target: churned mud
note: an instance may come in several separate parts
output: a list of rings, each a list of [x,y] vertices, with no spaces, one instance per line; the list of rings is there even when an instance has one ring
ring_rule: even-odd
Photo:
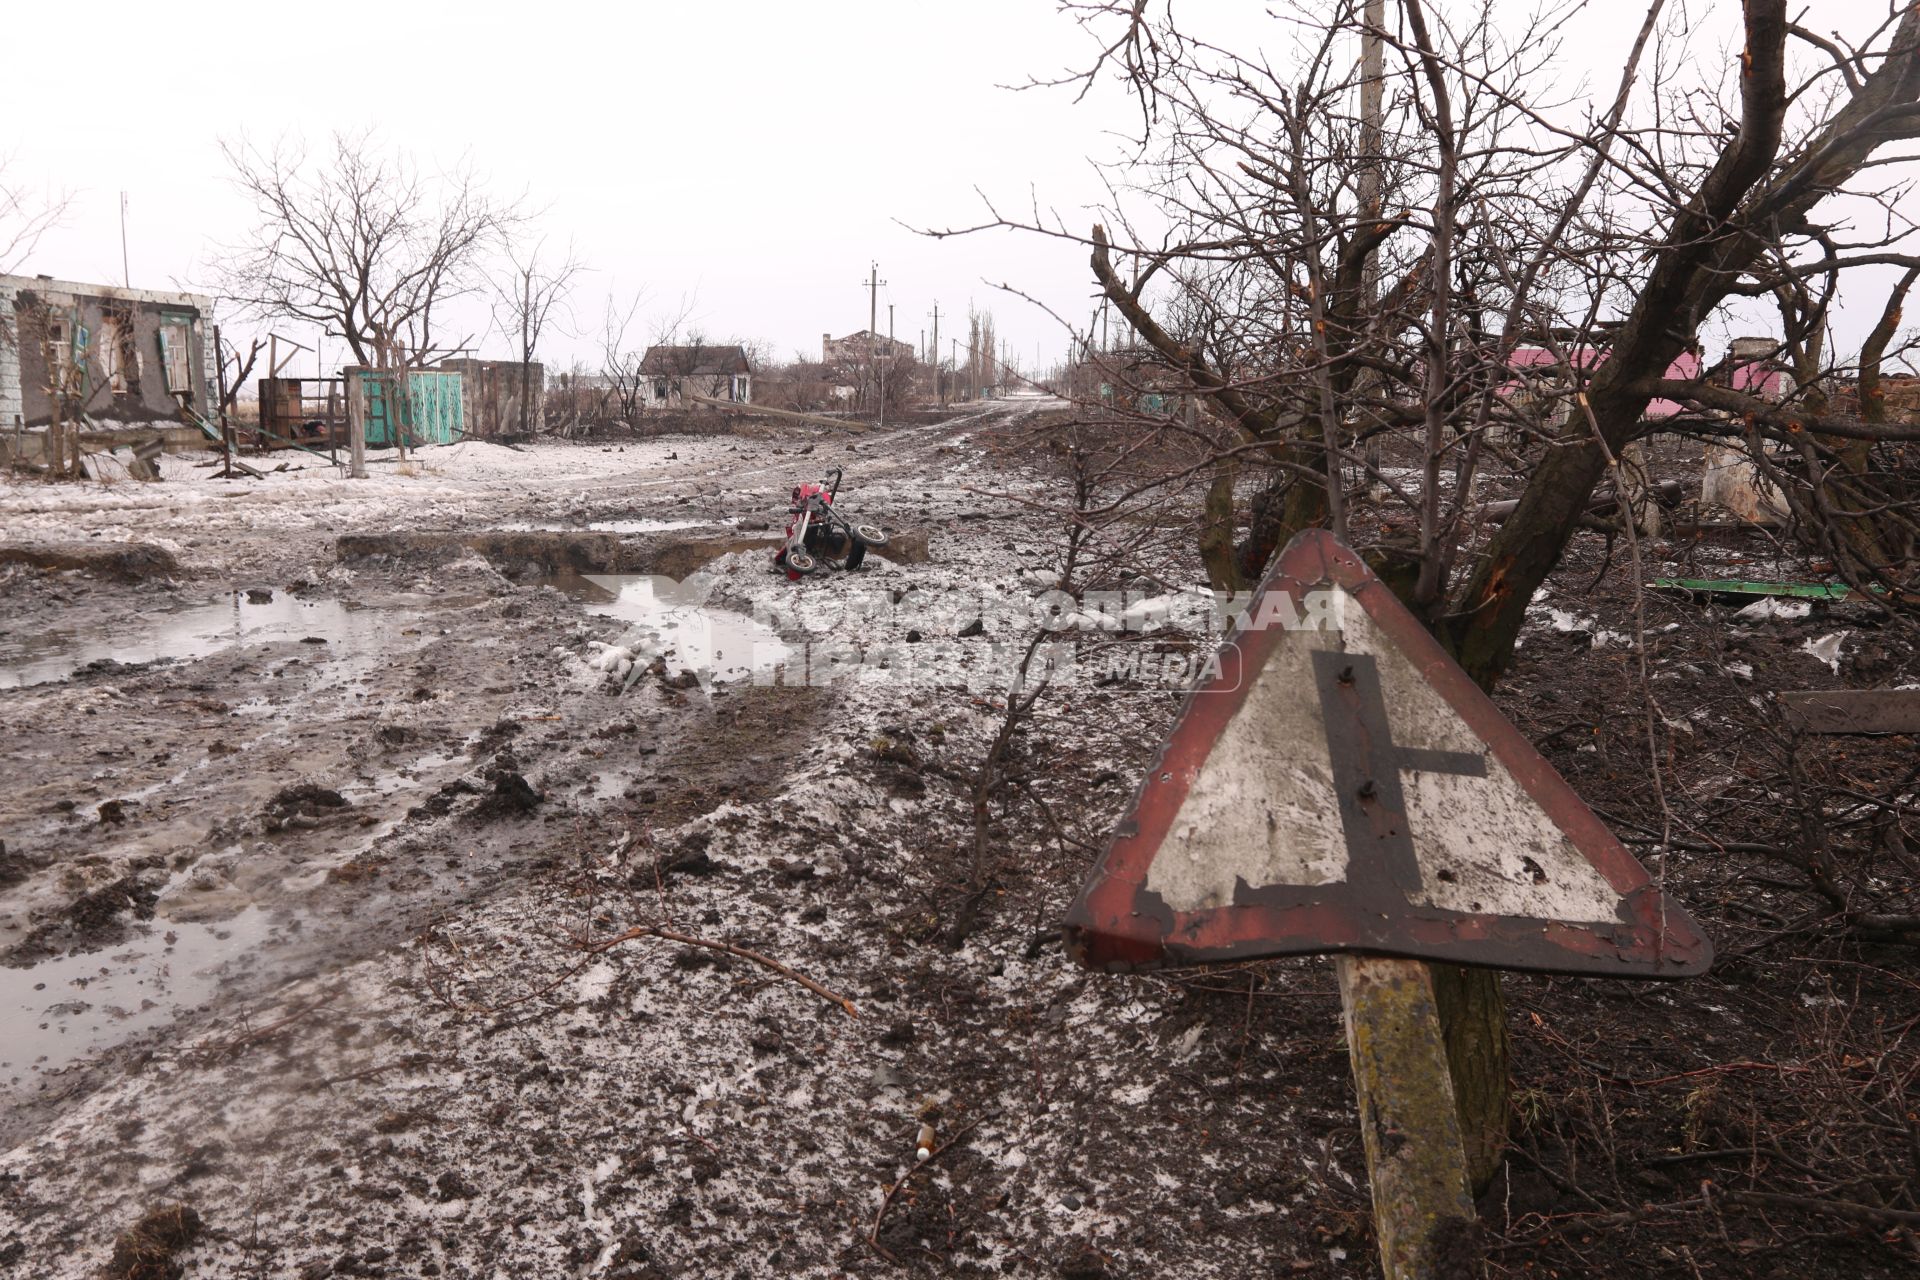
[[[225,485],[173,464],[159,485],[1,491],[0,697],[8,787],[0,795],[0,1275],[79,1277],[154,1262],[188,1276],[1357,1276],[1374,1274],[1366,1185],[1331,967],[1318,959],[1128,978],[1081,972],[1061,953],[1056,924],[1178,706],[1177,692],[1116,674],[1044,697],[1000,756],[1018,787],[981,801],[979,773],[1005,727],[1004,665],[1029,634],[1010,620],[1052,581],[1066,531],[1032,500],[1058,487],[1058,459],[1026,434],[1054,406],[1006,404],[877,436],[803,431],[509,450],[457,445],[348,483],[322,468]],[[1766,941],[1800,890],[1683,844],[1661,874],[1738,962],[1681,990],[1514,978],[1517,1152],[1481,1211],[1502,1274],[1634,1271],[1798,1275],[1835,1256],[1856,1276],[1900,1274],[1900,1242],[1830,1221],[1787,1239],[1756,1218],[1704,1219],[1698,1172],[1741,1147],[1814,1162],[1798,1122],[1771,1134],[1752,1117],[1787,1090],[1882,1070],[1827,1062],[1834,975],[1789,956],[1841,957],[1896,1036],[1914,997],[1854,943]],[[1755,761],[1768,750],[1765,688],[1915,678],[1912,649],[1845,608],[1735,624],[1680,598],[1644,603],[1596,544],[1580,549],[1538,608],[1502,705],[1619,831],[1657,832],[1662,808],[1751,842],[1783,842]],[[790,486],[841,465],[848,506],[896,536],[861,572],[790,582],[770,565]],[[1623,643],[1643,607],[1669,769],[1650,793],[1637,666]],[[1138,579],[1170,599],[1195,583],[1190,537],[1144,528]],[[1875,742],[1800,760],[1806,783],[1884,775],[1901,745]],[[1659,572],[1759,569],[1739,544],[1662,548]],[[1103,643],[1174,658],[1212,641],[1173,626]],[[1826,1107],[1868,1162],[1875,1124]],[[1809,649],[1843,630],[1833,669]]]

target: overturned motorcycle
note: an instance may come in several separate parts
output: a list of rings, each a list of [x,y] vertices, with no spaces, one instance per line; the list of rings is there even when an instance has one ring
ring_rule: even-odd
[[[775,565],[795,581],[824,564],[847,570],[859,569],[869,548],[884,546],[888,536],[877,526],[850,522],[834,505],[843,470],[835,467],[827,476],[828,484],[803,483],[793,488],[785,541],[775,555]]]

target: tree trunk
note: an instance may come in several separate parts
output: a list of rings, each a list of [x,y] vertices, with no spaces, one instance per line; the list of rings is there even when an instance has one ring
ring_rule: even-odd
[[[1620,487],[1624,518],[1631,520],[1641,535],[1650,538],[1659,537],[1663,531],[1662,511],[1657,498],[1658,486],[1652,478],[1646,440],[1635,440],[1619,452]]]
[[[1916,535],[1910,521],[1902,521],[1900,509],[1909,495],[1890,490],[1871,471],[1872,441],[1822,435],[1819,440],[1838,456],[1840,479],[1828,490],[1827,501],[1837,519],[1835,532],[1857,562],[1871,575],[1901,577],[1913,553]],[[1906,298],[1920,276],[1920,267],[1909,269],[1891,290],[1882,314],[1862,347],[1858,384],[1860,418],[1871,425],[1889,421],[1882,382],[1885,353],[1900,326]],[[1897,485],[1898,477],[1883,477]],[[1816,414],[1825,406],[1814,406]]]
[[[1509,1045],[1504,997],[1497,970],[1435,964],[1431,968],[1436,1006],[1439,1014],[1467,1162],[1470,1188],[1476,1198],[1487,1189],[1499,1168],[1507,1140],[1509,1113]]]
[[[1223,458],[1215,464],[1215,477],[1205,499],[1199,551],[1211,588],[1217,592],[1233,593],[1245,590],[1246,582],[1234,560],[1234,490],[1238,471],[1230,458]]]

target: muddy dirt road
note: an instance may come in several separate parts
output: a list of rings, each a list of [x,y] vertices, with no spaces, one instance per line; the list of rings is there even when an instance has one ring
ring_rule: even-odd
[[[451,446],[350,483],[310,460],[232,484],[174,458],[162,483],[0,488],[0,974],[0,1277],[94,1277],[115,1256],[185,1277],[813,1277],[925,1275],[1268,1277],[1375,1275],[1365,1179],[1332,970],[1319,959],[1160,975],[1087,975],[1062,956],[1055,925],[1179,703],[1180,663],[1211,641],[1176,615],[1196,575],[1191,536],[1144,521],[1123,531],[1143,626],[1111,636],[1077,613],[1068,629],[1101,662],[1054,686],[1003,750],[1018,794],[981,800],[978,778],[1005,725],[1005,679],[1061,566],[1065,524],[1035,502],[1061,490],[1060,452],[1033,435],[1053,406],[1024,401],[878,435],[764,429],[609,445]],[[1887,1080],[1911,1080],[1914,985],[1872,947],[1822,934],[1802,889],[1698,839],[1671,849],[1661,874],[1734,958],[1684,989],[1510,976],[1516,1149],[1481,1209],[1498,1274],[1906,1275],[1898,1236],[1746,1206],[1698,1188],[1750,1176],[1763,1148],[1811,1178],[1898,1178],[1912,1155]],[[1852,605],[1738,618],[1683,596],[1639,599],[1624,560],[1592,538],[1539,599],[1501,706],[1608,821],[1645,849],[1667,819],[1715,840],[1784,845],[1770,690],[1920,681],[1920,653]],[[790,582],[769,564],[790,486],[844,465],[846,505],[895,536],[861,571]],[[1897,742],[1784,746],[1814,782],[1853,794],[1911,767]],[[1651,546],[1651,575],[1787,575],[1758,542],[1697,540]],[[1627,620],[1643,604],[1667,753],[1652,791]]]
[[[30,1100],[62,1093],[95,1052],[168,1025],[178,1011],[388,947],[432,912],[493,889],[525,841],[478,818],[445,823],[454,807],[513,817],[537,808],[523,796],[489,807],[481,802],[534,771],[563,807],[608,808],[673,763],[671,785],[640,786],[652,815],[679,818],[774,781],[748,742],[731,751],[703,707],[680,718],[682,671],[713,660],[689,635],[664,650],[668,671],[642,735],[627,722],[614,751],[605,705],[580,695],[581,674],[555,662],[555,647],[673,619],[640,583],[595,583],[580,571],[626,569],[681,577],[720,553],[748,550],[775,536],[787,486],[814,473],[816,444],[707,439],[659,444],[515,451],[477,442],[397,464],[362,489],[306,457],[265,483],[217,481],[192,459],[168,466],[172,484],[0,493],[8,545],[67,548],[75,570],[13,570],[0,646],[12,786],[0,805],[7,858],[0,912],[0,1008],[10,1020],[0,1084]],[[913,538],[952,513],[896,487],[971,420],[896,431],[862,460],[857,439],[837,448],[863,482],[869,508]],[[778,657],[779,637],[723,610],[742,661],[718,663],[721,697],[751,672],[753,644]],[[750,725],[761,701],[802,726],[815,699],[803,691],[742,699]],[[700,723],[701,750],[683,747],[681,718]]]
[[[160,485],[0,493],[6,545],[60,548],[74,568],[9,569],[0,659],[10,790],[1,800],[0,997],[8,1106],[0,1258],[23,1275],[88,1275],[142,1216],[184,1204],[205,1224],[180,1260],[193,1275],[838,1274],[927,1249],[981,1268],[1151,1236],[1143,1210],[1163,1174],[1134,1160],[1128,1179],[1089,1181],[1088,1156],[1130,1138],[1104,1111],[1164,1088],[1167,1025],[1124,988],[1088,985],[1048,943],[1053,891],[996,911],[957,950],[938,944],[969,856],[967,774],[998,724],[989,670],[1008,637],[980,621],[995,599],[1032,595],[1021,575],[1057,553],[1057,533],[1018,500],[1040,481],[975,440],[1047,407],[1027,402],[851,441],[791,433],[511,451],[477,443],[443,449],[356,486],[317,466],[229,485],[175,462]],[[845,466],[847,503],[897,536],[856,578],[788,582],[767,564],[789,486]],[[845,997],[859,1018],[738,955],[647,939],[597,949],[634,925],[666,926],[777,958]],[[925,1119],[965,1141],[870,1224]],[[1120,800],[1119,770],[1140,744],[1093,737],[1057,764]],[[847,617],[855,583],[866,602],[951,595],[973,619],[932,610]],[[650,584],[614,575],[705,573],[698,623]],[[1239,1194],[1281,1205],[1300,1178],[1291,1156],[1273,1166]],[[1256,1139],[1274,1155],[1305,1140],[1290,1122]],[[754,671],[796,661],[812,678],[770,684]],[[1040,864],[1081,853],[1059,840],[1020,855]],[[953,1193],[969,1167],[1001,1191]],[[1077,1070],[1059,1051],[1070,1043],[1105,1061]],[[1176,1061],[1199,1053],[1198,1025],[1172,1045]],[[1216,1164],[1205,1140],[1182,1160]]]

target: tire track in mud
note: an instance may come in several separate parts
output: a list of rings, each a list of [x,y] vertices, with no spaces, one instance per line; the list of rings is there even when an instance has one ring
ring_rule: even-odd
[[[362,707],[346,679],[326,679],[326,662],[292,645],[160,666],[115,677],[142,710],[134,717],[97,698],[89,735],[164,741],[158,765],[103,784],[131,804],[134,832],[106,826],[40,832],[33,850],[56,878],[62,866],[104,858],[116,875],[130,846],[147,861],[150,887],[170,897],[150,919],[109,918],[95,934],[55,932],[79,953],[163,931],[173,919],[218,921],[264,909],[277,919],[270,945],[221,970],[205,1004],[141,1031],[55,1077],[13,1066],[0,1074],[0,1090],[20,1094],[0,1140],[16,1141],[159,1041],[176,1040],[291,981],[406,943],[427,917],[459,910],[516,883],[514,868],[539,865],[556,845],[540,816],[475,833],[454,816],[419,811],[490,763],[474,740],[527,708],[528,680],[488,686],[484,654],[460,651],[502,642],[540,653],[539,632],[557,635],[580,624],[573,607],[553,600],[516,628],[483,606],[427,615],[454,635],[417,642],[394,656],[391,687]],[[554,800],[545,813],[598,826],[595,800],[639,799],[643,823],[681,824],[722,804],[764,798],[786,784],[794,764],[765,744],[806,734],[827,712],[827,691],[747,688],[728,695],[724,713],[684,701],[650,708],[648,725],[590,695],[567,697],[518,723],[509,751],[515,770],[539,778]],[[993,406],[849,443],[881,446],[861,455],[862,481],[884,485],[908,476],[932,486],[939,478],[928,462],[948,440],[1018,413]],[[264,842],[244,835],[277,786],[307,778],[352,797],[351,826],[323,834],[286,831]],[[714,471],[711,457],[648,478],[580,476],[519,492],[534,504],[657,491]],[[608,796],[594,789],[613,743],[649,739],[625,786]],[[733,484],[795,475],[805,456],[791,453],[728,474]],[[253,705],[253,715],[228,725],[195,710],[194,692],[213,689],[224,706]],[[465,691],[413,705],[429,686],[403,687],[423,668]],[[397,564],[367,584],[389,594],[417,575],[417,566]],[[216,888],[196,902],[178,890],[198,877]],[[508,611],[527,610],[526,592],[512,589],[503,597]],[[47,751],[58,755],[58,723],[41,731]],[[498,482],[460,483],[479,495],[499,489]],[[397,724],[401,737],[383,746],[379,734]],[[34,794],[62,785],[52,774]],[[274,530],[237,541],[274,540]],[[19,933],[0,945],[18,949]]]

